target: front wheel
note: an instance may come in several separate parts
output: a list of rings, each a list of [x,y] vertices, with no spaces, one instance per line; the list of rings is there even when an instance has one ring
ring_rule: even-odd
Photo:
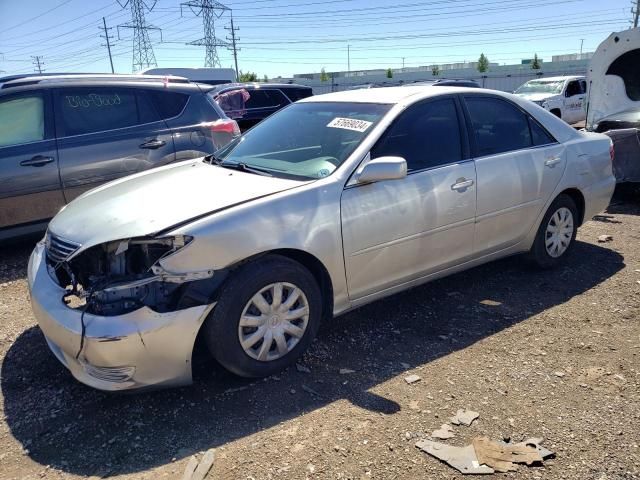
[[[569,253],[574,243],[577,232],[577,221],[578,217],[576,205],[570,196],[563,194],[556,198],[547,211],[540,225],[533,245],[529,253],[529,258],[538,266],[542,268],[550,268],[554,267],[563,261]]]
[[[271,375],[291,364],[303,353],[315,336],[320,324],[322,305],[320,290],[313,276],[304,266],[286,257],[271,255],[242,266],[221,289],[218,302],[204,325],[204,333],[209,350],[219,363],[235,374],[247,377],[259,377]]]

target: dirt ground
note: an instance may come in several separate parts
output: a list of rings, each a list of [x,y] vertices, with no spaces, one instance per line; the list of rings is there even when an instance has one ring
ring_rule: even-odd
[[[460,408],[476,410],[481,416],[469,427],[454,427],[456,436],[446,443],[462,447],[481,434],[496,440],[544,437],[544,446],[556,452],[556,458],[535,469],[522,466],[514,473],[495,475],[509,478],[603,480],[640,478],[640,201],[628,196],[615,199],[607,212],[582,226],[573,255],[565,266],[553,271],[532,271],[518,258],[507,259],[441,280],[380,301],[325,324],[300,366],[259,382],[239,379],[213,365],[202,348],[196,354],[195,384],[191,387],[140,394],[117,395],[98,392],[76,382],[49,352],[29,308],[25,271],[32,243],[0,247],[0,350],[1,372],[0,479],[80,478],[89,476],[134,479],[180,478],[190,456],[215,447],[216,457],[209,479],[263,479],[342,478],[415,479],[462,478],[456,471],[414,447],[417,440],[428,436]],[[598,235],[613,235],[611,243],[597,243]],[[404,378],[414,373],[422,379],[409,385]]]

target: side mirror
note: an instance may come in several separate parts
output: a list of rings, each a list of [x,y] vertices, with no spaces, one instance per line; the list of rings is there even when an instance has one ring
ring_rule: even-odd
[[[393,180],[405,178],[407,174],[407,164],[405,159],[401,157],[389,156],[383,156],[369,161],[356,172],[356,181],[360,184],[375,182],[386,180]]]

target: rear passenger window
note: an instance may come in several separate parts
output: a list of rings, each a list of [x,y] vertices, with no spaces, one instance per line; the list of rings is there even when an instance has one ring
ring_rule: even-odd
[[[283,93],[278,90],[270,90],[257,89],[253,90],[249,90],[248,92],[250,96],[248,100],[244,103],[247,109],[256,108],[269,108],[278,107],[290,103]]]
[[[556,143],[556,140],[532,118],[528,117],[533,143],[534,146],[548,145],[549,144]]]
[[[188,100],[188,95],[176,92],[158,91],[149,91],[148,93],[152,102],[162,118],[167,119],[177,116],[182,112]]]
[[[137,95],[135,90],[102,88],[63,89],[57,97],[57,106],[62,118],[62,124],[64,136],[77,135],[105,131],[134,126],[158,119],[150,103],[141,95]]]
[[[497,98],[481,97],[464,97],[472,124],[472,128],[476,143],[478,156],[492,155],[530,147],[533,145],[527,117],[522,111],[508,102]]]
[[[44,139],[44,114],[43,99],[41,94],[29,94],[16,97],[11,97],[0,100],[0,147],[15,145],[39,141]]]
[[[372,158],[384,156],[399,156],[407,160],[408,171],[416,171],[461,161],[462,157],[461,139],[456,106],[453,99],[443,99],[412,106],[397,119],[372,150],[371,154]]]
[[[292,88],[289,89],[285,89],[284,92],[289,99],[293,102],[312,96],[312,89]]]

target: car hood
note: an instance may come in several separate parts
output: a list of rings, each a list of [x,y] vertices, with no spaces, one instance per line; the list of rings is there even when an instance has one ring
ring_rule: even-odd
[[[537,102],[550,99],[558,95],[556,94],[542,93],[523,93],[519,94],[515,94],[518,96],[527,100]]]
[[[92,246],[110,241],[153,234],[194,218],[198,218],[255,199],[296,187],[306,182],[270,177],[214,166],[199,159],[152,170],[114,181],[87,192],[67,205],[49,224],[49,231],[53,234],[82,245],[77,253]]]

